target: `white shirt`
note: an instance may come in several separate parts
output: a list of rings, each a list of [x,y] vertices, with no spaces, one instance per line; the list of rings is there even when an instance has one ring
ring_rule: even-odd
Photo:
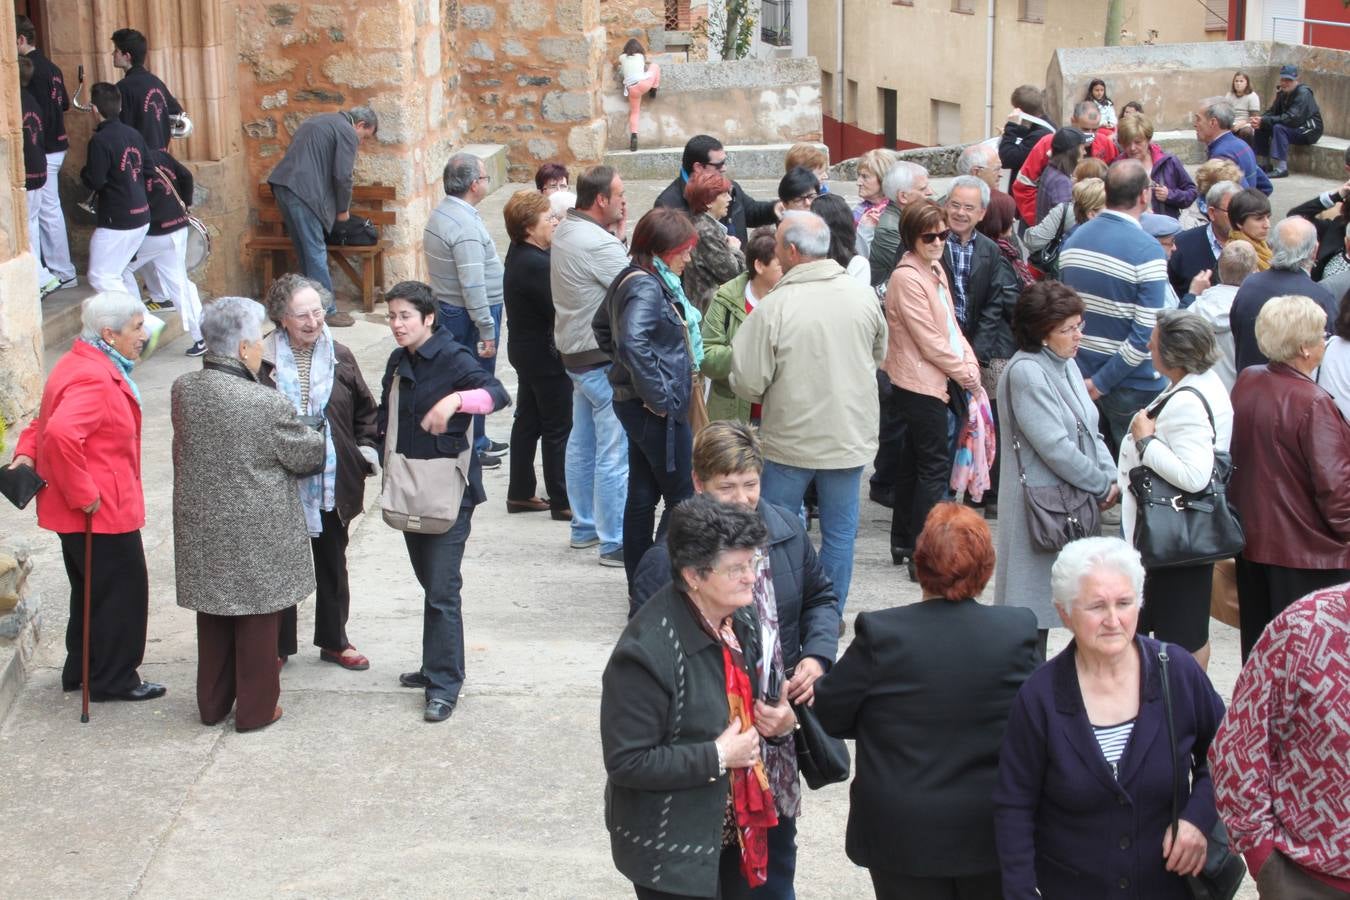
[[[1216,284],[1200,294],[1188,310],[1198,314],[1212,325],[1221,357],[1211,370],[1216,373],[1230,393],[1236,380],[1235,347],[1229,319],[1232,305],[1238,289],[1235,285]]]
[[[1334,335],[1329,340],[1325,354],[1316,379],[1319,385],[1332,395],[1343,416],[1350,422],[1350,342]]]
[[[871,273],[869,261],[866,257],[859,255],[855,255],[850,260],[846,269],[846,273],[857,280],[864,285],[870,288]]]
[[[646,63],[644,54],[621,54],[619,59],[623,81],[626,86],[634,84],[644,77]]]

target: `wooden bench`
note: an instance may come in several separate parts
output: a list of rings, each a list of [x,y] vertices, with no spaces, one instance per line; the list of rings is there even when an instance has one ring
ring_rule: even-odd
[[[288,254],[294,254],[294,245],[286,233],[283,219],[270,185],[264,182],[258,186],[258,231],[245,244],[246,249],[260,252],[262,263],[262,282],[264,291],[272,282],[276,273],[287,271]],[[361,289],[363,307],[366,312],[373,311],[375,302],[382,298],[384,266],[384,253],[393,243],[382,237],[376,244],[367,246],[327,245],[328,257]],[[383,229],[397,222],[397,211],[385,208],[385,204],[396,199],[394,186],[378,185],[354,186],[349,210],[352,216],[369,219],[383,234]]]

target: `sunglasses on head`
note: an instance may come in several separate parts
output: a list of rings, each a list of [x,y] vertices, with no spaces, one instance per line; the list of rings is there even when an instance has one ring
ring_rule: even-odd
[[[919,235],[919,239],[926,244],[930,244],[936,241],[946,241],[949,237],[950,233],[949,229],[938,232],[924,233]]]

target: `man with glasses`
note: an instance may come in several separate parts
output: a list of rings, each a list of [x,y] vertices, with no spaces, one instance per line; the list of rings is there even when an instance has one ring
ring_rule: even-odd
[[[476,208],[490,191],[490,177],[481,158],[462,151],[451,156],[442,173],[446,196],[431,213],[423,234],[423,248],[427,259],[429,280],[439,305],[441,325],[449,330],[456,341],[476,356],[483,371],[494,375],[500,324],[502,319],[504,267],[489,233]],[[489,440],[485,434],[485,416],[475,414],[473,424],[475,450],[484,469],[500,467],[500,456],[508,450],[508,444]]]
[[[1168,261],[1168,276],[1173,290],[1182,300],[1182,306],[1190,306],[1184,295],[1192,294],[1197,296],[1211,285],[1213,278],[1206,278],[1207,283],[1193,285],[1191,281],[1203,273],[1212,275],[1223,247],[1227,244],[1230,228],[1227,210],[1232,197],[1244,188],[1233,181],[1221,181],[1210,187],[1205,196],[1206,214],[1210,223],[1178,233],[1174,239],[1174,249]]]
[[[693,137],[685,144],[679,176],[658,196],[654,206],[679,209],[688,211],[688,204],[684,197],[684,189],[691,177],[707,167],[726,174],[728,166],[728,158],[722,143],[712,136],[699,134]],[[749,229],[765,225],[775,225],[778,217],[774,201],[758,201],[748,196],[736,182],[732,180],[731,200],[726,216],[720,221],[728,227],[728,232],[743,244],[747,241]]]

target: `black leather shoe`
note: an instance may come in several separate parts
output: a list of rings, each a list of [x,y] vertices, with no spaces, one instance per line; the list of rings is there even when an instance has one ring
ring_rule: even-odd
[[[914,552],[913,548],[896,547],[893,545],[890,549],[891,557],[893,565],[897,566],[904,565],[907,561],[911,560]]]
[[[157,699],[165,695],[167,691],[166,687],[161,684],[143,681],[135,687],[121,693],[109,694],[91,693],[90,699],[95,702],[118,701],[141,701]]]
[[[428,722],[441,722],[446,720],[450,717],[454,710],[454,705],[448,701],[440,699],[432,699],[427,702],[424,711],[424,720]]]
[[[401,686],[411,688],[427,688],[431,684],[428,678],[420,671],[414,671],[400,674],[398,679]]]
[[[916,564],[912,557],[906,562],[909,580],[914,583],[918,583],[919,580],[917,576]]]
[[[1271,179],[1287,178],[1290,174],[1287,168],[1281,168],[1279,169],[1273,169],[1268,173],[1268,177]]]

